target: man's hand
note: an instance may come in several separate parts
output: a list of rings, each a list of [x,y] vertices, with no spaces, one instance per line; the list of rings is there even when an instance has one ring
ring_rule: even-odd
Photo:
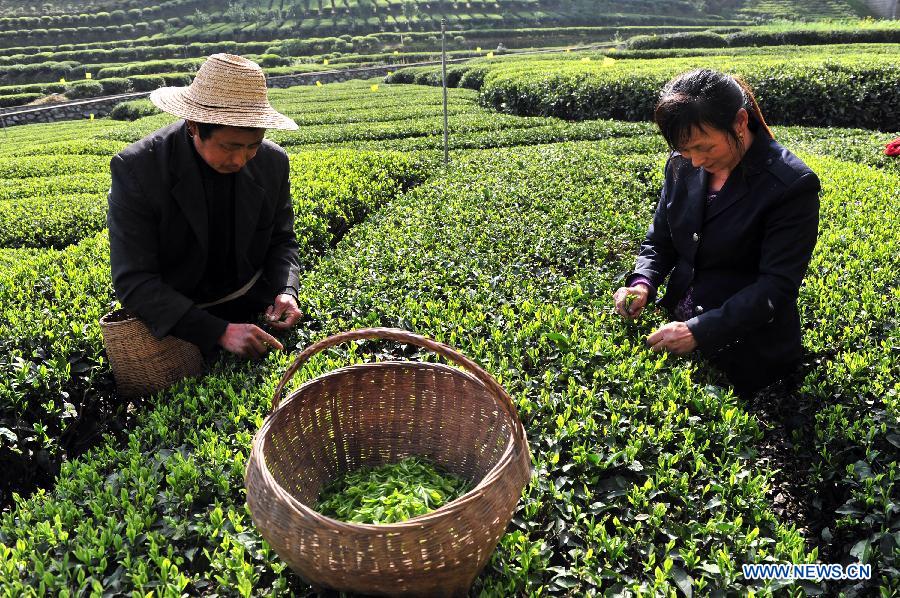
[[[270,306],[265,313],[267,319],[273,328],[280,330],[287,330],[293,327],[302,315],[293,296],[289,294],[279,294],[275,299],[274,304]]]
[[[687,325],[683,322],[671,322],[664,325],[648,337],[646,342],[651,348],[651,350],[656,352],[665,350],[678,355],[686,354],[691,352],[697,347],[697,343]]]
[[[265,355],[270,347],[282,350],[283,346],[278,340],[253,324],[229,323],[225,331],[218,341],[220,346],[230,352],[243,357],[257,359]]]
[[[645,284],[639,284],[631,287],[620,287],[614,294],[614,299],[616,311],[622,316],[627,319],[634,319],[638,317],[646,306],[649,294],[649,290]]]

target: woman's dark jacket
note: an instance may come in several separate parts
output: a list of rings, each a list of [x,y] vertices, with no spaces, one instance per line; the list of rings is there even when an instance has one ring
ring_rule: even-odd
[[[209,351],[228,323],[197,307],[209,255],[209,221],[201,170],[184,121],[178,121],[129,146],[112,159],[108,219],[112,276],[115,292],[124,307],[141,318],[156,338],[175,333]],[[299,279],[298,252],[289,187],[289,162],[284,150],[265,139],[255,155],[234,177],[234,263],[228,265],[240,287],[261,268],[269,287],[285,292],[297,288]]]
[[[801,355],[801,330],[797,302],[798,292],[817,240],[820,184],[818,177],[798,158],[768,136],[760,132],[711,205],[706,207],[707,173],[676,152],[667,160],[663,190],[651,226],[641,247],[633,277],[644,276],[657,287],[669,276],[666,293],[658,303],[672,312],[687,290],[692,287],[694,315],[686,321],[702,353],[710,357],[737,358],[748,379],[778,366],[796,362]]]

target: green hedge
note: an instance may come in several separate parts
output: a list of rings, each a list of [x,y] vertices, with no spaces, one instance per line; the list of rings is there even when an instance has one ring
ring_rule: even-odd
[[[106,224],[106,195],[86,194],[77,195],[29,198],[9,200],[0,202],[0,247],[13,248],[53,248],[60,249],[76,243],[104,228]]]
[[[104,86],[98,81],[91,80],[89,81],[81,81],[73,84],[68,87],[66,92],[66,96],[71,99],[76,99],[97,97],[103,95],[104,91]]]
[[[900,175],[878,172],[854,163],[802,154],[805,161],[817,172],[824,174],[821,230],[808,277],[801,290],[800,303],[805,323],[804,344],[812,354],[805,378],[792,409],[811,418],[795,438],[801,462],[809,464],[809,486],[813,493],[812,507],[816,515],[828,523],[819,530],[830,562],[862,562],[872,564],[873,579],[883,587],[881,595],[900,593],[900,464],[900,379],[897,375],[900,322],[900,254],[896,250],[896,231],[900,223]],[[874,583],[862,593],[876,594]]]
[[[17,94],[4,95],[0,96],[0,108],[20,106],[27,104],[43,97],[46,94],[40,93],[21,93]]]
[[[84,70],[78,62],[72,61],[50,61],[34,64],[9,65],[0,67],[0,83],[7,84],[26,84],[42,82],[54,82],[61,78],[72,79],[84,78]]]
[[[131,80],[127,78],[107,78],[99,81],[102,86],[102,95],[114,95],[131,92],[133,88],[133,85]]]
[[[62,93],[67,89],[65,84],[54,83],[56,84],[35,84],[6,86],[0,87],[0,97],[4,96],[20,94],[33,94],[37,93],[41,94]]]
[[[484,61],[473,64],[478,79],[482,79],[481,100],[484,105],[503,112],[526,116],[553,116],[568,119],[612,118],[626,120],[650,120],[661,88],[673,75],[698,67],[711,67],[742,75],[752,85],[769,123],[817,126],[838,126],[894,130],[900,120],[900,96],[895,92],[900,85],[900,67],[886,54],[843,54],[830,58],[800,57],[788,61],[766,56],[706,57],[691,59],[614,60],[608,57],[585,57],[586,63],[570,58]],[[467,73],[460,78],[460,85],[468,84]],[[428,78],[417,75],[421,82]]]
[[[22,147],[16,148],[12,154],[17,157],[22,156],[73,155],[82,156],[101,156],[108,157],[124,149],[127,144],[116,141],[89,139],[75,140],[46,140],[38,145],[26,144]],[[107,124],[99,119],[93,122]],[[53,127],[58,127],[60,123],[56,123]]]
[[[89,157],[68,155],[68,152],[59,152],[58,154],[35,157],[20,157],[0,163],[0,181],[5,185],[30,182],[21,179],[36,179],[42,177],[48,177],[86,173],[101,174],[109,168],[109,160],[104,157]]]
[[[99,79],[108,78],[121,78],[130,77],[136,75],[142,75],[181,72],[194,72],[206,60],[198,58],[197,59],[179,60],[163,60],[145,61],[137,63],[114,66],[108,66],[98,70],[95,77]]]
[[[795,45],[802,46],[815,45],[877,43],[900,43],[900,27],[886,27],[884,28],[862,28],[858,29],[836,28],[832,30],[794,28],[777,31],[749,29],[725,34],[716,33],[711,31],[674,33],[658,35],[639,35],[628,39],[626,47],[631,50],[683,48],[711,48]]]
[[[771,32],[748,30],[725,35],[726,42],[731,47],[751,46],[792,45],[858,44],[863,43],[900,43],[900,27],[893,28],[848,30],[840,29],[831,31],[811,30],[791,30]]]
[[[110,118],[117,120],[122,120],[131,121],[148,116],[156,115],[162,112],[148,100],[134,100],[117,104],[110,113]]]
[[[626,47],[631,50],[654,49],[687,48],[716,48],[728,46],[728,42],[725,36],[708,31],[703,32],[689,32],[659,35],[643,35],[630,38],[626,43]]]
[[[110,182],[110,176],[108,171],[100,173],[77,172],[69,174],[51,175],[44,177],[39,177],[3,180],[4,184],[0,190],[0,202],[7,200],[29,198],[50,197],[48,196],[88,193],[103,193],[109,190]]]
[[[676,48],[652,50],[626,50],[608,49],[598,56],[607,56],[617,59],[652,59],[720,56],[721,57],[743,57],[752,56],[757,58],[778,59],[786,60],[795,58],[805,61],[812,57],[820,58],[826,55],[831,58],[864,54],[870,56],[879,63],[884,62],[887,57],[900,51],[900,44],[835,44],[819,46],[793,46],[789,45],[777,46],[708,48]]]

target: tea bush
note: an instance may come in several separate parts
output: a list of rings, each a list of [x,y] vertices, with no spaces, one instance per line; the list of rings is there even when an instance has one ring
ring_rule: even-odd
[[[50,154],[71,153],[64,149],[60,151],[54,151],[54,147],[66,147],[70,144],[76,144],[83,148],[103,147],[101,154],[96,150],[88,152],[83,149],[76,153],[85,154],[105,155],[109,150],[110,144],[95,140],[95,135],[122,124],[106,119],[95,120],[80,120],[57,123],[37,123],[6,128],[3,134],[3,144],[0,144],[0,156]],[[118,148],[123,148],[125,144],[117,144]]]
[[[641,35],[630,38],[627,42],[626,47],[631,50],[682,48],[716,48],[728,46],[727,37],[710,31],[705,32],[687,32],[659,35]]]
[[[650,50],[609,50],[598,55],[612,57],[616,59],[635,59],[680,58],[699,56],[741,56],[774,57],[784,59],[796,57],[804,59],[814,56],[821,56],[826,54],[830,57],[861,54],[882,56],[895,54],[900,48],[897,44],[837,44],[833,45],[809,46],[794,45],[750,47],[704,48],[681,48]]]
[[[617,61],[607,56],[575,60],[571,58],[495,60],[488,66],[483,62],[472,65],[481,80],[480,97],[482,103],[499,111],[524,116],[554,116],[567,119],[611,118],[625,120],[651,120],[660,89],[672,76],[699,67],[719,68],[743,76],[754,89],[768,120],[773,124],[855,127],[894,130],[900,120],[900,99],[894,91],[900,83],[900,69],[889,54],[859,53],[823,58],[809,53],[792,60],[746,55],[717,57],[713,55],[688,59],[677,58]],[[426,82],[429,77],[419,74],[415,81]],[[467,73],[460,78],[460,86],[467,82]]]
[[[628,61],[624,67],[569,63],[562,68],[533,64],[522,70],[502,69],[492,72],[482,88],[482,100],[487,105],[506,112],[524,115],[546,115],[572,119],[597,118],[615,118],[627,120],[650,120],[660,89],[673,75],[698,67],[707,66],[741,74],[755,90],[767,117],[773,124],[792,124],[894,129],[900,118],[900,101],[892,91],[900,82],[900,71],[895,65],[833,64],[800,64],[756,59],[742,63],[737,60],[719,61],[709,59],[643,61],[638,65]]]
[[[106,195],[86,194],[43,197],[35,197],[7,200],[0,203],[0,247],[22,248],[23,247],[60,249],[78,242],[104,228],[106,224]]]
[[[299,301],[307,319],[284,340],[289,350],[350,327],[399,326],[446,341],[487,367],[513,395],[528,433],[536,475],[474,592],[485,595],[746,594],[815,593],[865,595],[897,593],[898,485],[897,280],[898,171],[880,152],[890,133],[776,127],[778,138],[801,155],[823,179],[821,237],[800,297],[807,359],[799,391],[784,406],[810,418],[794,437],[795,460],[774,464],[760,457],[771,437],[764,417],[731,393],[720,375],[697,359],[652,354],[643,340],[664,318],[652,309],[638,322],[625,323],[612,312],[610,295],[629,270],[658,197],[666,148],[649,123],[504,118],[500,127],[472,105],[474,92],[452,89],[454,116],[467,125],[450,136],[455,148],[492,148],[484,151],[453,151],[451,167],[395,200],[387,201],[436,170],[440,90],[359,82],[314,89],[273,90],[273,103],[306,120],[303,128],[280,139],[308,151],[291,160],[295,206],[317,214],[297,221],[309,248]],[[15,595],[105,592],[299,594],[309,591],[260,538],[244,506],[243,471],[253,433],[267,415],[274,387],[292,356],[275,352],[257,364],[226,358],[204,379],[184,381],[137,407],[126,438],[112,435],[81,457],[63,463],[53,489],[18,498],[0,518],[0,588]],[[31,322],[0,330],[0,343],[32,338],[33,354],[0,353],[3,380],[25,375],[16,392],[3,395],[21,403],[31,396],[33,411],[56,410],[64,423],[79,418],[72,397],[112,395],[93,323],[110,298],[103,232],[65,250],[0,249],[0,290],[5,322]],[[92,145],[115,148],[165,123],[158,116],[126,124],[80,123],[100,140],[78,141],[76,125],[20,127],[0,155],[93,154]],[[814,562],[873,563],[870,582],[747,582],[740,573],[741,563]],[[363,359],[434,358],[410,349],[366,342],[317,355],[296,375],[291,388],[322,373]],[[775,507],[778,477],[771,466],[788,467],[800,477],[815,519],[789,522]],[[38,461],[54,453],[61,426],[45,420],[12,425],[0,422]],[[336,145],[356,148],[426,150],[406,157],[320,149]],[[54,177],[36,160],[17,167],[41,184]],[[368,136],[359,127],[368,120],[383,128]],[[590,142],[559,144],[569,136]],[[356,177],[352,162],[370,174]]]
[[[28,104],[45,96],[43,93],[33,93],[21,93],[4,95],[0,96],[0,108],[12,107],[24,105]]]
[[[475,589],[489,594],[591,592],[674,592],[678,588],[747,590],[735,569],[740,563],[814,559],[797,531],[779,522],[768,507],[766,473],[749,459],[761,431],[732,395],[687,360],[650,354],[641,337],[662,320],[656,314],[634,328],[622,323],[609,308],[609,295],[633,259],[632,253],[652,211],[661,178],[662,155],[628,156],[603,154],[603,144],[564,144],[534,148],[470,153],[452,172],[422,186],[357,227],[304,280],[300,303],[311,319],[291,340],[303,344],[324,334],[366,325],[400,325],[454,344],[493,372],[515,398],[529,434],[537,472],[507,534]],[[272,354],[261,365],[225,361],[205,380],[184,382],[145,408],[125,448],[99,447],[89,457],[67,465],[54,492],[20,501],[0,523],[0,534],[7,548],[0,569],[10,572],[10,583],[76,588],[98,585],[120,592],[158,587],[197,593],[219,586],[246,587],[246,594],[303,590],[249,524],[240,487],[252,432],[259,424],[288,355]],[[373,352],[366,344],[315,357],[299,374],[293,385]],[[69,554],[68,570],[57,566]]]
[[[814,274],[801,289],[801,302],[807,324],[804,341],[813,356],[798,397],[798,408],[812,418],[812,425],[801,432],[809,434],[810,487],[819,489],[812,504],[826,518],[836,512],[835,521],[820,532],[824,541],[832,547],[836,562],[849,557],[873,564],[873,568],[897,580],[895,573],[900,567],[900,483],[897,458],[900,447],[900,331],[896,325],[900,318],[900,256],[896,249],[896,232],[900,222],[900,175],[893,173],[878,173],[852,163],[808,155],[803,158],[815,170],[829,174],[824,180],[825,198],[821,218],[825,225],[810,267]]]
[[[39,157],[20,157],[0,164],[0,179],[5,179],[4,183],[11,184],[14,179],[29,179],[86,173],[102,174],[109,166],[109,157],[78,156],[65,152],[53,155],[43,155]]]
[[[116,120],[123,120],[132,121],[141,118],[158,114],[162,112],[157,108],[148,100],[135,100],[133,101],[123,102],[115,106],[110,113],[110,118]]]
[[[95,173],[82,172],[6,180],[0,190],[0,202],[10,200],[87,193],[99,194],[107,192],[110,186],[110,176],[108,171]]]
[[[19,94],[38,94],[63,93],[66,88],[66,84],[53,83],[55,84],[40,84],[22,85],[4,86],[0,87],[0,96],[5,96]]]
[[[657,35],[641,35],[630,38],[626,45],[630,50],[681,48],[704,48],[799,45],[806,46],[815,45],[875,43],[890,44],[900,43],[900,29],[886,21],[883,26],[871,27],[846,28],[836,25],[834,29],[807,29],[795,26],[785,30],[769,30],[765,27],[757,29],[752,28],[725,34],[718,34],[711,31],[697,32],[682,32]]]
[[[66,96],[70,99],[77,99],[97,97],[103,95],[105,91],[104,87],[100,81],[89,80],[91,81],[80,81],[73,84],[66,89]]]
[[[108,158],[125,148],[128,144],[123,142],[94,139],[89,138],[84,140],[46,141],[42,143],[19,146],[9,148],[9,155],[17,158],[28,156],[56,156],[61,155],[84,156],[102,156]],[[115,122],[113,121],[98,121],[102,122]]]

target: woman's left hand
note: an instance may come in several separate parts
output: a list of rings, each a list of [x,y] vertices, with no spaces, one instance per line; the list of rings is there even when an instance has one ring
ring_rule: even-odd
[[[697,347],[697,343],[691,331],[684,322],[671,322],[661,327],[648,337],[646,342],[651,348],[651,350],[656,352],[665,350],[678,355],[686,354],[691,352]]]

